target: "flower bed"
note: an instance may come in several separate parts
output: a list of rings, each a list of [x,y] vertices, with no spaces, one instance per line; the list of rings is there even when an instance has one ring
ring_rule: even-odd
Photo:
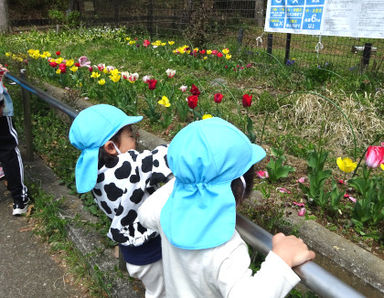
[[[11,72],[18,62],[27,67],[31,76],[71,89],[84,99],[97,103],[110,103],[133,115],[142,114],[147,117],[143,124],[145,128],[168,139],[189,122],[214,116],[225,118],[243,130],[250,139],[269,148],[269,158],[259,165],[257,175],[259,180],[256,187],[269,201],[262,211],[279,215],[265,208],[281,209],[281,204],[296,207],[297,215],[317,220],[329,228],[335,230],[378,254],[382,254],[384,222],[383,169],[383,146],[379,145],[383,132],[380,105],[383,96],[379,84],[370,91],[365,75],[349,80],[333,75],[329,65],[322,66],[310,74],[301,70],[297,62],[284,66],[276,59],[268,62],[263,55],[244,57],[241,53],[232,51],[228,45],[212,46],[201,49],[170,40],[165,41],[131,37],[121,30],[91,31],[74,34],[62,33],[60,44],[56,39],[36,46],[36,41],[26,34],[18,41],[17,36],[3,37],[11,45],[23,45],[0,48],[0,58],[10,64]],[[311,84],[311,90],[303,90],[300,79],[315,82],[318,69],[323,69],[320,76],[329,75],[324,87]]]

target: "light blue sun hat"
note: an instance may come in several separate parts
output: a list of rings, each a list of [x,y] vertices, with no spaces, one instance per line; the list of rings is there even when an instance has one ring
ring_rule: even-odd
[[[78,193],[84,193],[93,189],[96,184],[97,178],[99,148],[105,144],[110,139],[124,126],[136,123],[142,120],[143,116],[128,116],[121,110],[113,106],[105,104],[98,104],[82,110],[74,120],[70,128],[69,135],[69,140],[73,146],[82,151],[80,156],[77,161],[75,172],[76,184]]]
[[[236,203],[231,188],[231,182],[242,175],[254,164],[263,159],[266,155],[265,151],[259,146],[250,142],[247,136],[232,124],[220,118],[211,118],[194,122],[185,127],[174,137],[169,146],[167,156],[169,166],[175,177],[174,189],[161,212],[160,219],[161,227],[171,244],[180,248],[192,250],[216,247],[230,240],[234,233],[236,221]]]

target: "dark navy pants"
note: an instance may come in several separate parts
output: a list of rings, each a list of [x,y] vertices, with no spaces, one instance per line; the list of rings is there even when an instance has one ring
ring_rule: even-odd
[[[0,116],[0,161],[4,171],[4,173],[8,183],[7,187],[9,191],[10,191],[15,203],[17,203],[25,200],[27,196],[27,188],[24,184],[24,170],[20,152],[18,146],[18,138],[16,130],[13,126],[12,117],[8,116]]]

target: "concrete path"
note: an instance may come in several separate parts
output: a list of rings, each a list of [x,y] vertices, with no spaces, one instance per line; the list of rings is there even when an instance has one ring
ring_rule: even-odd
[[[21,297],[84,297],[80,289],[68,282],[68,275],[60,265],[54,261],[45,244],[38,239],[33,233],[31,224],[26,216],[17,217],[12,216],[12,200],[2,180],[0,183],[0,297],[6,298],[10,297],[14,298]]]

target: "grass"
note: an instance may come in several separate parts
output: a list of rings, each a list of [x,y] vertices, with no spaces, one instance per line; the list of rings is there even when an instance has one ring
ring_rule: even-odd
[[[69,219],[62,218],[60,215],[61,206],[63,199],[58,199],[46,193],[38,186],[34,184],[29,184],[29,189],[30,193],[34,199],[33,210],[31,214],[31,219],[34,223],[34,233],[44,241],[48,243],[51,251],[66,268],[67,272],[71,276],[73,281],[80,290],[83,297],[106,297],[109,290],[108,286],[102,281],[106,279],[103,272],[92,273],[87,261],[82,253],[78,251],[74,244],[68,239],[67,232],[67,227],[69,223]]]

